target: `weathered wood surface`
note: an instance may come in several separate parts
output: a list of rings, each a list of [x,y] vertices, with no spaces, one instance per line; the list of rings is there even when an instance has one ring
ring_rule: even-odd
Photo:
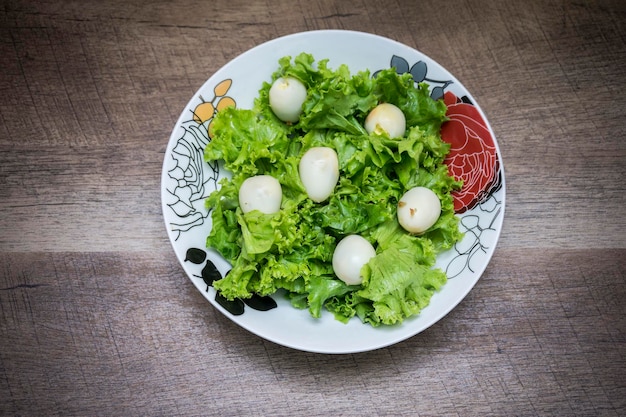
[[[210,305],[182,273],[176,259],[167,252],[97,252],[10,253],[0,256],[4,281],[0,293],[1,347],[0,414],[45,415],[211,414],[220,415],[406,415],[619,415],[626,408],[624,355],[626,318],[624,314],[626,249],[584,250],[500,249],[476,287],[456,309],[425,332],[396,345],[368,353],[333,356],[299,352],[267,342],[240,328]]]
[[[562,415],[626,415],[626,207],[626,3],[619,1],[529,1],[518,4],[498,0],[437,2],[245,1],[177,1],[145,3],[124,1],[52,2],[1,1],[0,18],[0,415]],[[421,50],[451,71],[473,94],[489,118],[500,145],[506,173],[507,197],[504,227],[494,258],[476,287],[456,309],[430,329],[400,344],[364,354],[330,356],[299,352],[270,343],[244,331],[214,309],[191,284],[171,251],[160,210],[160,176],[163,156],[172,127],[189,98],[212,73],[245,50],[278,36],[312,29],[352,29],[387,36]]]

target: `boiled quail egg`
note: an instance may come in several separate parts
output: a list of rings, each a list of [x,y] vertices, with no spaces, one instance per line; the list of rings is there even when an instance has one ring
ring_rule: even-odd
[[[282,188],[278,180],[269,175],[258,175],[245,179],[239,190],[239,203],[243,213],[247,213],[251,211],[256,210],[266,214],[273,214],[279,212],[282,198]]]
[[[327,147],[313,147],[305,152],[300,161],[299,166],[299,170],[300,178],[310,199],[318,203],[327,199],[332,193],[338,181],[339,175],[339,169],[338,156],[334,149]]]
[[[370,112],[366,118],[365,123],[365,129],[369,134],[373,133],[380,134],[385,133],[391,138],[403,137],[406,129],[406,120],[402,111],[396,106],[390,103],[381,103]]]
[[[269,91],[269,101],[270,107],[276,116],[283,121],[293,123],[297,122],[302,111],[302,106],[307,96],[306,86],[296,78],[290,77],[280,77],[274,81]]]
[[[332,264],[335,275],[344,282],[349,285],[360,285],[363,279],[360,272],[363,266],[368,263],[370,259],[376,255],[374,247],[364,238],[358,235],[348,235],[338,243],[333,254]]]
[[[413,234],[420,234],[424,232],[436,223],[441,213],[441,203],[437,195],[431,189],[424,187],[414,187],[406,192],[398,202],[397,211],[397,217],[400,224],[404,229]]]

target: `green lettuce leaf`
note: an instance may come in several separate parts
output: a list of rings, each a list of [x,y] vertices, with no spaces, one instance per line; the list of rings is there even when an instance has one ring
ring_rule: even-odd
[[[447,280],[445,273],[438,269],[432,269],[428,266],[418,263],[412,253],[391,247],[372,258],[368,264],[364,266],[364,288],[357,291],[356,295],[362,300],[367,300],[371,302],[371,308],[364,319],[374,325],[382,324],[389,325],[400,323],[407,317],[419,314],[422,309],[427,306],[433,293],[441,288]]]

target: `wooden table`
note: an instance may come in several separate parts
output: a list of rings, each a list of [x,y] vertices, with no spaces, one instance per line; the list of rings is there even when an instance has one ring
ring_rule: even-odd
[[[217,415],[370,415],[374,416],[455,415],[553,415],[616,416],[626,414],[626,93],[626,4],[620,0],[570,1],[397,1],[172,1],[142,2],[106,0],[80,2],[5,0],[0,8],[0,415]],[[425,332],[392,346],[361,354],[329,355],[302,352],[270,343],[239,327],[212,307],[193,286],[173,254],[164,226],[160,202],[160,172],[169,135],[185,103],[211,74],[249,48],[279,36],[315,29],[348,29],[380,34],[418,49],[446,67],[471,91],[487,115],[501,147],[507,179],[507,203],[504,227],[496,253],[479,283],[456,309]]]

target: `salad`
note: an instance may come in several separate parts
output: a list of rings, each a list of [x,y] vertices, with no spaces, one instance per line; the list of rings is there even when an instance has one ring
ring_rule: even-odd
[[[226,300],[284,293],[294,307],[308,310],[317,319],[326,309],[339,321],[346,322],[355,317],[372,326],[393,325],[419,313],[447,280],[445,273],[434,267],[437,254],[450,248],[462,237],[450,192],[462,186],[450,174],[443,162],[451,146],[440,138],[440,128],[446,117],[446,106],[442,100],[432,100],[426,83],[415,84],[410,74],[398,74],[392,67],[373,74],[366,70],[353,74],[345,64],[333,70],[325,59],[316,61],[311,54],[303,53],[293,58],[289,56],[281,58],[270,82],[263,83],[252,109],[225,108],[216,115],[211,126],[211,140],[203,152],[206,161],[220,161],[233,176],[221,180],[220,185],[206,200],[212,219],[212,227],[206,241],[207,246],[217,250],[233,267],[225,276],[212,284]]]

